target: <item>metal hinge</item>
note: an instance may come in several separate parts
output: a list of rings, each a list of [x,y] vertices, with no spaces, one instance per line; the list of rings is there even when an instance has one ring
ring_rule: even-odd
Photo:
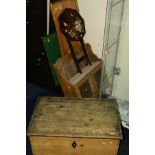
[[[121,69],[118,67],[114,67],[114,71],[113,69],[114,75],[120,75],[120,73]]]

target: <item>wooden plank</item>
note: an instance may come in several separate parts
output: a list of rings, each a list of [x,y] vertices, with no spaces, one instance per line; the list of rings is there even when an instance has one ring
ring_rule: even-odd
[[[70,54],[70,50],[67,42],[65,37],[62,33],[60,29],[59,22],[58,18],[59,16],[65,8],[71,8],[79,11],[79,9],[78,5],[77,0],[63,0],[59,1],[51,3],[51,14],[53,18],[55,25],[58,36],[59,41],[60,45],[61,52],[62,56],[67,55],[65,54]],[[79,47],[79,43],[75,42],[74,41],[73,46],[75,49],[78,45]]]
[[[69,82],[73,85],[75,85],[80,81],[92,71],[94,71],[92,70],[99,66],[101,67],[101,62],[99,61],[96,62],[92,63],[92,65],[89,65],[84,68],[83,69],[81,74],[79,73],[75,75],[75,76],[71,78]]]
[[[119,144],[119,140],[100,139],[91,139],[73,138],[62,138],[44,137],[38,137],[32,136],[31,139],[32,148],[33,152],[34,155],[116,155],[118,150]],[[72,144],[74,143],[74,141],[76,146],[73,147]]]
[[[60,98],[42,97],[37,105],[31,121],[31,124],[28,133],[30,135],[48,136],[57,137],[79,137],[102,138],[112,138],[121,139],[122,137],[120,122],[118,119],[118,108],[115,100],[91,99],[64,98]]]

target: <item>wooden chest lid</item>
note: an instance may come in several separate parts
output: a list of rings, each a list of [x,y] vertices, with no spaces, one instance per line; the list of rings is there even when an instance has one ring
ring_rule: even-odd
[[[28,136],[41,136],[64,137],[75,137],[96,138],[103,138],[122,139],[122,134],[117,105],[114,99],[84,99],[70,98],[40,97],[39,99],[32,117],[28,132]]]

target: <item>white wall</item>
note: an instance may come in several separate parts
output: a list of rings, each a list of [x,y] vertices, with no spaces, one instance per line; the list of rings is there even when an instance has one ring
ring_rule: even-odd
[[[128,23],[129,17],[129,1],[127,0],[125,0],[125,4],[123,18],[122,27],[120,35],[120,41],[118,51],[116,66],[121,68],[121,71],[119,76],[116,75],[114,79],[113,92],[113,96],[129,101],[129,27]]]
[[[107,0],[95,0],[97,1],[89,0],[77,0],[79,5],[80,13],[84,19],[85,21],[86,30],[86,34],[84,38],[85,42],[87,42],[91,44],[94,53],[98,55],[101,59],[102,55],[103,41],[105,22],[106,16],[106,8]],[[128,84],[129,78],[129,52],[128,25],[128,14],[129,10],[128,7],[129,3],[128,0],[125,0],[125,5],[123,19],[122,28],[120,36],[120,42],[118,50],[118,54],[116,66],[121,68],[121,72],[119,76],[115,76],[114,81],[113,93],[112,95],[118,98],[120,98],[128,101],[129,99],[129,82]]]
[[[106,8],[107,0],[98,0],[92,1],[94,0],[78,0],[79,10],[80,8],[80,13],[84,19],[85,21],[86,30],[86,34],[84,38],[85,42],[87,42],[91,44],[93,51],[96,55],[101,58],[102,56],[103,41],[104,31],[105,24],[106,12]]]

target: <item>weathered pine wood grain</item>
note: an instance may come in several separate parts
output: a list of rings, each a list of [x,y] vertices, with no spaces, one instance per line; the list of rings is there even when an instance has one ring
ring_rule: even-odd
[[[45,136],[60,137],[74,137],[97,138],[110,138],[121,139],[122,137],[121,127],[120,122],[118,118],[118,112],[117,105],[115,101],[116,100],[88,99],[63,98],[58,98],[42,97],[39,101],[38,105],[37,105],[32,118],[28,134],[31,135]]]
[[[115,99],[92,99],[66,98],[44,97],[40,97],[35,108],[28,131],[31,143],[33,155],[117,155],[118,150],[120,141],[122,139],[122,135],[120,123],[118,116],[118,108]]]

